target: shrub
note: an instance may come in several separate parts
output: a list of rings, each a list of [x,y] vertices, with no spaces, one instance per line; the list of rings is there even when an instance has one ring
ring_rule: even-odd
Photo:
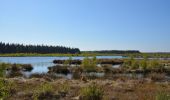
[[[86,87],[82,88],[80,95],[81,93],[81,99],[84,100],[102,100],[104,93],[104,92],[101,86],[97,85],[96,83],[92,83],[92,84]]]

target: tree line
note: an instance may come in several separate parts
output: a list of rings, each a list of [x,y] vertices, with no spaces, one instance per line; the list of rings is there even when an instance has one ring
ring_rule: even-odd
[[[75,54],[79,54],[80,52],[81,51],[77,48],[73,48],[61,46],[56,46],[40,45],[25,45],[21,44],[7,43],[0,42],[0,52],[1,54],[6,53],[40,53],[44,54],[45,53],[66,53]]]
[[[137,54],[141,52],[137,50],[102,50],[100,51],[84,51],[87,53],[93,53],[106,54]]]

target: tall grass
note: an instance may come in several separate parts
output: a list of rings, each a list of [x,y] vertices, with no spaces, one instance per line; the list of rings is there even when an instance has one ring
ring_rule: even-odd
[[[162,65],[161,61],[157,60],[150,60],[146,58],[145,58],[141,60],[135,59],[133,57],[129,59],[125,59],[123,65],[124,68],[129,69],[140,69],[144,70],[149,69],[156,69],[163,70],[164,68],[163,63]]]
[[[36,88],[35,89],[33,95],[33,99],[36,100],[41,100],[47,98],[49,98],[53,95],[54,91],[53,86],[52,88],[51,84],[47,83],[43,83],[41,84],[40,85],[40,86]]]
[[[159,92],[156,96],[156,100],[170,100],[170,93],[163,92]]]
[[[3,79],[0,79],[0,100],[2,100],[6,99],[11,95],[12,95],[15,90],[15,84],[13,82],[7,81]]]
[[[86,57],[85,57],[82,62],[82,65],[81,65],[85,72],[96,72],[97,65],[96,67],[97,64],[97,60],[96,57],[91,58],[93,59]]]
[[[102,100],[103,98],[104,93],[103,88],[95,83],[90,84],[89,86],[82,88],[80,93],[81,95],[81,99],[84,100]]]

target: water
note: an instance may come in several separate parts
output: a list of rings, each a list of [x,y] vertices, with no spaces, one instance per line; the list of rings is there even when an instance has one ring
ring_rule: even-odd
[[[48,71],[48,67],[55,65],[53,64],[53,60],[66,60],[70,58],[68,57],[0,57],[0,62],[9,63],[26,64],[31,64],[33,66],[33,70],[30,72],[23,72],[23,74],[26,74],[24,75],[29,76],[34,73],[39,73],[39,74],[43,73],[47,73]],[[121,56],[97,56],[97,59],[113,59],[115,58],[120,59],[124,57]],[[81,60],[85,58],[83,57],[72,57],[72,59],[76,59]],[[70,78],[71,76],[72,75],[67,76]]]

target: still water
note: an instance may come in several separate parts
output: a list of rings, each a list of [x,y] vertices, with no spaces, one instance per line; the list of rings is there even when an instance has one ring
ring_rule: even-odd
[[[68,57],[0,57],[0,62],[9,63],[26,64],[30,64],[32,65],[34,69],[30,72],[25,72],[26,75],[29,75],[35,73],[47,73],[48,71],[48,67],[55,65],[53,64],[53,60],[65,60],[70,58]],[[115,58],[120,59],[124,57],[120,56],[96,56],[98,60],[99,59],[111,59]],[[72,57],[72,59],[77,59],[81,60],[85,57]]]

